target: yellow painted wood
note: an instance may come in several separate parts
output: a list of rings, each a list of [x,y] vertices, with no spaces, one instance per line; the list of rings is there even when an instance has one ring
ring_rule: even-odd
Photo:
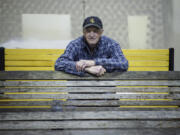
[[[134,67],[138,66],[136,67],[141,66],[139,67],[143,66],[142,67],[145,65],[147,67],[155,67],[153,66],[157,67],[155,66],[160,67],[162,67],[169,66],[169,62],[167,61],[129,61],[129,65],[130,67]]]
[[[54,71],[54,67],[5,67],[5,71]],[[169,69],[169,67],[130,67],[129,66],[128,71],[168,71]]]
[[[5,49],[5,54],[38,54],[36,55],[45,54],[56,54],[63,53],[64,51],[64,49]],[[123,53],[126,54],[133,54],[133,53],[137,55],[138,54],[154,54],[165,55],[169,55],[169,50],[167,49],[122,49]]]
[[[146,61],[147,59],[147,61],[151,60],[160,61],[169,61],[169,56],[167,55],[125,55],[125,56],[129,61],[136,60],[140,60],[144,61],[142,60]]]
[[[130,67],[129,66],[128,71],[169,71],[169,67]]]
[[[14,60],[16,61],[20,60],[18,61],[27,60],[51,60],[55,61],[59,56],[63,54],[64,53],[59,53],[61,54],[57,54],[49,55],[50,54],[44,55],[46,54],[42,55],[33,55],[19,54],[5,55],[5,60],[8,61],[8,60],[10,61]],[[169,61],[169,56],[167,55],[125,55],[125,56],[129,61],[136,60],[148,60]]]
[[[5,67],[54,67],[54,65],[55,61],[5,61]],[[152,68],[150,67],[168,67],[169,65],[168,61],[129,61],[129,67],[144,67],[145,65],[146,69],[148,67]]]
[[[5,71],[54,71],[54,67],[5,67]],[[168,71],[169,69],[169,67],[130,67],[129,66],[128,71]]]
[[[23,55],[19,54],[7,55],[5,55],[5,60],[8,61],[13,61],[11,60],[16,61],[21,61],[25,60],[29,61],[27,60],[33,61],[38,60],[36,61],[42,60],[40,61],[48,60],[46,61],[51,60],[55,61],[62,53],[61,53],[57,55],[44,55],[46,54],[42,55],[31,55],[21,54]]]
[[[64,49],[5,49],[5,55],[10,54],[27,54],[25,55],[31,54],[29,55],[36,54],[38,55],[43,54],[47,54],[45,55],[50,54],[60,54],[64,52]]]
[[[5,66],[7,67],[11,66],[24,67],[22,66],[26,67],[30,67],[28,66],[35,67],[49,67],[54,66],[54,61],[5,61]]]
[[[54,67],[5,67],[5,71],[54,71]]]
[[[167,49],[122,49],[122,50],[125,56],[126,55],[133,55],[131,54],[140,55],[138,54],[143,55],[154,55],[154,54],[158,55],[156,54],[161,55],[169,55],[169,50]]]
[[[64,51],[64,49],[5,49],[5,70],[8,71],[54,71],[54,65],[55,61]],[[168,71],[169,69],[169,50],[167,49],[123,49],[123,51],[126,57],[129,61],[129,67],[128,71]]]
[[[34,67],[32,66],[37,66],[41,67],[42,65],[42,67],[47,66],[54,66],[54,62],[56,61],[5,61],[5,65],[6,67],[11,66],[30,66]],[[169,65],[168,61],[129,61],[129,66],[132,67],[137,67],[135,66],[140,67],[146,65],[146,67],[155,67],[153,66],[157,67],[156,66],[160,67],[164,67]]]

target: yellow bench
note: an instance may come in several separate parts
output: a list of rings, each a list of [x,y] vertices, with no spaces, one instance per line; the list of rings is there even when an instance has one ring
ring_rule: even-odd
[[[0,49],[4,51],[1,55],[4,53],[4,56],[0,56],[5,60],[4,65],[4,70],[7,71],[54,71],[54,64],[56,60],[64,51],[64,49],[5,49],[3,50],[2,48]],[[147,49],[139,50],[141,49],[136,50],[130,49],[123,49],[123,52],[129,62],[129,67],[128,71],[173,71],[174,69],[174,50],[175,49],[172,48],[168,49]],[[1,70],[3,69],[2,67]]]

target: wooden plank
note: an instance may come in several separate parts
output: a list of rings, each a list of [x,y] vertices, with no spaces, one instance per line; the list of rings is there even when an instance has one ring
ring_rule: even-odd
[[[5,71],[54,71],[54,67],[50,66],[52,67],[5,67]],[[169,67],[130,67],[129,66],[128,71],[169,71]]]
[[[152,71],[136,72],[132,71],[126,72],[121,72],[105,73],[105,75],[101,77],[97,77],[91,76],[87,74],[83,77],[72,75],[58,71],[0,71],[0,79],[7,80],[12,80],[16,79],[23,80],[31,80],[35,79],[42,80],[48,80],[53,79],[60,80],[58,79],[67,80],[77,79],[80,80],[90,80],[94,79],[99,80],[124,80],[128,79],[133,80],[145,80],[149,79],[154,80],[175,80],[175,79],[179,80],[180,78],[180,71],[170,71],[172,72],[167,71],[151,72]]]
[[[140,55],[136,54],[134,55],[125,55],[125,56],[128,60],[129,61],[135,60],[134,61],[142,60],[146,61],[145,60],[149,61],[149,60],[164,61],[169,61],[169,55],[157,55],[159,54],[155,55],[147,55],[143,54],[145,55],[139,54]]]
[[[24,87],[10,87],[0,88],[0,90],[2,93],[5,92],[66,92],[85,93],[93,92],[94,93],[112,92],[132,92],[130,93],[137,92],[169,92],[173,92],[180,93],[180,87],[143,87],[137,88],[139,87],[135,87],[131,86],[133,87],[34,87],[28,87],[30,88]]]
[[[131,54],[140,55],[158,55],[156,54],[163,55],[169,55],[169,50],[167,49],[122,49],[122,50],[125,56],[126,55],[130,55],[128,54],[133,55]]]
[[[54,62],[52,61],[5,61],[5,66],[10,67],[10,66],[14,67],[12,66],[21,67],[28,67],[26,66],[35,67],[47,67],[54,66]]]
[[[132,66],[134,67],[130,67],[129,66],[128,71],[169,71],[169,67],[148,67],[144,66],[140,67],[136,67]]]
[[[90,121],[81,121],[75,120],[77,121],[2,121],[0,125],[0,129],[8,130],[27,129],[68,129],[96,129],[103,128],[107,129],[114,128],[114,129],[119,128],[142,128],[179,128],[180,122],[180,121],[142,121],[144,120],[134,121],[129,120],[113,121],[110,120],[104,121],[105,120],[99,121],[94,120]]]
[[[54,67],[50,66],[51,67],[5,67],[5,71],[54,71]]]
[[[149,129],[114,129],[79,129],[57,130],[22,130],[4,131],[0,131],[0,134],[5,135],[40,135],[75,135],[111,135],[109,134],[116,135],[179,135],[180,131],[180,129],[178,128],[166,128],[168,129],[162,128],[164,129],[160,128],[159,129],[155,128],[151,128]]]
[[[5,95],[1,95],[0,98],[3,99],[8,99],[6,98],[15,99],[19,99],[17,98],[24,99],[39,99],[37,98],[43,99],[47,98],[60,99],[180,99],[180,94],[169,94],[171,95],[165,94],[9,94]]]
[[[132,67],[142,67],[140,66],[145,67],[155,67],[153,66],[158,67],[162,67],[169,66],[169,62],[167,61],[149,61],[145,60],[147,61],[129,61],[129,66]]]
[[[39,55],[44,54],[42,55],[46,54],[44,55],[49,54],[62,54],[64,51],[64,49],[5,49],[5,53],[6,55],[9,54],[26,54],[26,55],[30,54],[30,55],[34,54]]]
[[[29,54],[11,54],[5,55],[5,59],[6,61],[11,60],[9,61],[13,60],[17,60],[15,61],[20,60],[56,60],[61,54],[61,53],[59,54],[38,54],[40,55],[34,54],[35,55]],[[134,60],[138,61],[136,60],[148,60],[146,61],[150,60],[163,61],[169,61],[169,56],[167,55],[126,55],[125,57],[130,61]]]
[[[116,107],[118,106],[108,107],[100,106],[102,107],[97,106],[99,107],[86,106],[82,107],[83,106],[77,107],[79,106],[58,106],[42,105],[30,105],[32,106],[28,105],[29,106],[25,105],[20,105],[22,106],[15,105],[17,106],[0,106],[0,111],[5,109],[6,110],[8,109],[11,110],[17,109],[21,112],[23,112],[19,110],[26,109],[31,112],[33,112],[30,110],[34,109],[38,109],[37,112],[40,109],[44,111],[44,109],[49,109],[50,111],[54,110],[52,111],[61,111],[59,112],[72,111],[70,112],[75,111],[103,111],[104,108],[106,112],[107,111],[112,111],[117,108],[122,108],[133,109],[133,111],[138,108],[141,109],[149,109],[148,111],[153,111],[151,110],[150,109],[154,109],[154,108],[158,109],[158,112],[161,108],[166,109],[179,109],[179,107],[177,106],[172,106],[174,105],[169,106],[165,105],[158,106],[154,105],[147,106],[147,105],[142,106],[138,105],[134,106],[136,105],[130,106],[122,106]],[[106,110],[109,109],[110,109],[111,107],[111,110]],[[6,112],[8,112],[7,110]]]
[[[133,107],[101,107],[78,107],[70,106],[65,107],[57,106],[50,106],[44,107],[34,106],[29,106],[28,108],[23,106],[18,106],[16,107],[0,108],[0,111],[1,113],[6,112],[4,113],[11,112],[53,112],[73,112],[80,111],[84,112],[91,111],[180,111],[180,108],[176,107],[177,106],[172,107],[162,106],[156,106],[146,107],[148,106],[140,107],[135,106]]]
[[[168,120],[172,119],[175,120],[179,120],[180,118],[180,112],[178,111],[100,111],[96,112],[91,111],[87,112],[27,112],[9,113],[0,113],[0,119],[1,121],[20,120],[25,120],[23,121],[30,120],[37,120],[35,121],[42,120],[87,120],[85,119],[92,120],[97,120],[95,119],[102,120],[104,119],[109,120],[128,120],[126,119],[133,120],[155,120],[153,119],[160,120]]]
[[[165,100],[163,102],[163,99],[159,101],[144,100],[137,101],[139,100],[135,101],[137,100],[130,101],[132,100],[122,101],[118,100],[116,101],[112,100],[104,101],[106,100],[101,101],[95,100],[83,100],[77,101],[79,100],[69,101],[59,101],[53,102],[53,98],[52,101],[35,101],[27,100],[22,102],[18,101],[14,101],[9,99],[9,101],[3,100],[1,101],[0,99],[0,108],[6,108],[3,106],[11,106],[13,108],[15,106],[49,106],[56,105],[56,104],[60,106],[70,106],[85,107],[89,106],[90,107],[106,107],[104,106],[111,107],[128,106],[168,106],[180,106],[180,101],[178,100],[171,101]]]
[[[55,61],[60,55],[61,54],[56,55],[55,53],[55,55],[51,54],[47,55],[43,54],[45,55],[29,55],[25,54],[21,55],[15,54],[11,54],[13,55],[5,55],[5,60],[8,61],[14,61],[12,60],[16,61],[20,61],[24,60],[28,61],[31,60],[29,61],[35,60],[33,61],[37,60],[42,61],[47,60],[51,60]]]
[[[64,49],[5,49],[5,54],[38,54],[36,55],[43,54],[58,54],[64,52]],[[150,55],[154,54],[165,55],[169,55],[169,50],[167,49],[122,49],[122,50],[125,55],[132,54],[130,55],[134,54],[141,55],[145,54],[148,55],[146,54]]]
[[[95,86],[104,86],[102,87],[109,86],[174,86],[179,87],[180,85],[180,80],[170,80],[164,81],[166,80],[160,81],[142,81],[138,80],[140,81],[0,81],[0,86],[33,86],[49,86],[47,87],[54,86],[84,86],[88,87]]]

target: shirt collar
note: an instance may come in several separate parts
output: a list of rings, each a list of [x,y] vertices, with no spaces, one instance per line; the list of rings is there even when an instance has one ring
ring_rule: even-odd
[[[82,45],[84,49],[85,48],[89,49],[88,44],[85,39],[83,35],[82,39],[83,43]],[[99,40],[95,49],[96,51],[100,46],[102,41],[102,37],[100,37],[100,40]]]

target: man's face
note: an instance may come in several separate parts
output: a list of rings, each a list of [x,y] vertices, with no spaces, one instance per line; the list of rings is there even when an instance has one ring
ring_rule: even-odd
[[[83,31],[83,34],[89,46],[89,47],[94,48],[95,48],[100,38],[103,31],[102,29],[99,29],[95,27],[87,27],[89,28],[85,28]]]

